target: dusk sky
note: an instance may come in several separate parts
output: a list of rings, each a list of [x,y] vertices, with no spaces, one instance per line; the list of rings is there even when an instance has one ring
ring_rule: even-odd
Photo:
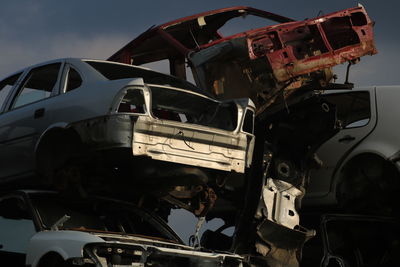
[[[239,5],[250,6],[286,16],[299,20],[315,17],[320,13],[324,14],[356,6],[359,1],[345,0],[326,1],[318,0],[301,1],[289,0],[272,1],[260,0],[216,0],[212,1],[166,0],[141,1],[129,0],[108,1],[102,0],[71,0],[67,1],[45,0],[1,0],[2,5],[0,11],[0,78],[27,66],[55,58],[70,57],[80,57],[102,59],[107,58],[128,42],[153,25],[161,24],[182,17],[213,9]],[[375,39],[379,54],[362,58],[360,63],[353,67],[350,76],[350,81],[358,85],[377,85],[400,84],[400,75],[398,74],[400,58],[399,48],[400,40],[400,18],[399,14],[400,6],[400,1],[391,1],[366,0],[361,2],[364,6],[372,19],[376,22],[375,29]],[[189,232],[181,234],[186,238],[188,234],[194,227],[194,220],[190,218],[185,221],[176,222],[176,226],[187,225],[179,230]]]
[[[0,72],[0,78],[4,76],[30,65],[50,59],[65,57],[79,57],[105,59],[139,34],[153,25],[157,25],[178,18],[209,10],[238,5],[244,5],[266,10],[299,20],[315,17],[320,11],[324,14],[355,6],[359,2],[350,0],[325,1],[317,0],[304,1],[284,0],[278,1],[244,0],[192,1],[176,0],[164,1],[160,0],[146,1],[124,0],[113,1],[97,0],[87,0],[83,1],[73,0],[65,1],[43,0],[20,1],[2,0],[2,6],[0,10],[0,47],[1,51]],[[359,64],[353,67],[350,78],[356,85],[389,84],[400,84],[397,65],[400,60],[398,49],[400,42],[399,28],[400,20],[398,13],[400,9],[400,1],[390,1],[366,0],[361,2],[365,7],[376,24],[375,29],[376,44],[379,51],[379,55],[363,57]]]

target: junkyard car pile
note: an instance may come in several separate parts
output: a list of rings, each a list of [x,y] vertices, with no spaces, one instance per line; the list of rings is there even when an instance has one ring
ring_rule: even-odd
[[[0,251],[8,258],[35,266],[83,265],[94,266],[299,266],[303,244],[315,235],[315,230],[300,227],[299,209],[310,182],[310,171],[322,164],[315,151],[343,128],[366,118],[361,105],[343,126],[340,103],[323,94],[323,90],[352,86],[332,83],[333,76],[331,67],[344,62],[357,63],[361,56],[376,54],[372,30],[373,23],[362,6],[298,22],[269,12],[246,7],[236,7],[202,13],[151,28],[117,52],[107,61],[66,58],[36,65],[11,75],[0,83],[0,178],[4,188],[37,188],[55,190],[60,193],[22,190],[2,195],[0,206],[1,218]],[[206,220],[221,218],[225,224],[216,231],[207,230],[200,240],[194,235],[194,247],[188,247],[163,223],[172,208],[183,208]],[[217,31],[234,18],[253,17],[281,23],[225,37]],[[134,66],[168,59],[171,76]],[[5,229],[12,223],[21,225],[23,237],[17,242],[11,242],[11,233]],[[323,266],[329,263],[328,254],[340,264],[346,264],[344,258],[327,249]],[[323,190],[311,181],[316,196],[326,188],[328,178],[324,180]],[[221,232],[228,227],[235,227],[234,235],[230,237]],[[186,81],[189,68],[198,87]],[[349,194],[350,184],[342,187],[341,195]],[[100,198],[92,199],[92,195],[111,197],[118,200]]]

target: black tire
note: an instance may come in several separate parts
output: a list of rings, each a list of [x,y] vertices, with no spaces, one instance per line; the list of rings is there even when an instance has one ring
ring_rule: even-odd
[[[81,180],[82,174],[76,175],[77,171],[78,161],[85,157],[85,152],[78,136],[69,132],[59,130],[48,134],[41,142],[36,153],[36,165],[39,183],[43,186],[53,188],[59,188],[68,185],[69,183],[66,179],[67,173],[72,173],[73,169],[75,174],[71,179],[74,181]]]
[[[59,254],[55,253],[50,253],[43,257],[39,262],[38,267],[72,267],[75,266],[71,263],[64,260]]]
[[[386,216],[398,216],[399,208],[397,197],[400,193],[400,176],[398,171],[394,164],[376,156],[363,156],[354,160],[344,169],[342,177],[336,187],[336,194],[339,205],[339,207],[348,213],[357,213]]]

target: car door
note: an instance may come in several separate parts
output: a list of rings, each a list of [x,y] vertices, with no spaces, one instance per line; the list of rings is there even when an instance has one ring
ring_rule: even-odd
[[[8,196],[6,197],[0,198],[0,262],[2,267],[4,263],[7,266],[25,266],[25,261],[27,249],[30,239],[36,232],[35,225],[31,214],[29,211],[28,207],[22,197],[18,196]]]
[[[1,178],[3,179],[31,174],[34,169],[34,151],[36,143],[41,134],[48,126],[51,121],[51,113],[48,106],[52,99],[58,92],[60,74],[62,67],[62,62],[55,62],[33,68],[27,72],[21,82],[13,93],[11,101],[8,102],[5,112],[1,115],[0,126],[0,132],[2,136],[2,155]]]
[[[376,122],[375,93],[374,88],[370,89],[330,93],[324,96],[327,101],[336,105],[337,113],[337,117],[341,122],[342,130],[325,143],[318,149],[317,154],[324,164],[320,169],[312,170],[309,186],[307,190],[306,203],[312,199],[318,199],[327,195],[331,190],[331,181],[335,172],[348,153],[350,153],[355,146],[372,131],[375,126]]]
[[[12,94],[14,86],[15,88],[23,73],[24,72],[20,72],[9,77],[0,82],[0,177],[5,177],[5,171],[6,167],[5,162],[9,156],[4,152],[6,151],[5,147],[8,134],[8,127],[2,127],[3,121],[5,116],[1,115],[5,112],[6,105]]]

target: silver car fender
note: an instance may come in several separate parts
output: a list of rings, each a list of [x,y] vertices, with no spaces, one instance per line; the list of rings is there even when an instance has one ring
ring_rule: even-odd
[[[76,231],[44,231],[36,234],[32,237],[28,246],[27,254],[26,259],[26,265],[36,267],[42,257],[48,253],[53,252],[57,253],[65,260],[72,258],[77,258],[82,257],[83,250],[84,246],[90,243],[104,243],[104,240],[96,236],[92,235],[88,233]]]
[[[65,129],[67,128],[69,124],[65,122],[58,122],[51,125],[43,132],[42,133],[38,139],[38,140],[35,146],[34,152],[36,153],[38,147],[40,143],[43,139],[44,136],[50,131],[56,129]]]

